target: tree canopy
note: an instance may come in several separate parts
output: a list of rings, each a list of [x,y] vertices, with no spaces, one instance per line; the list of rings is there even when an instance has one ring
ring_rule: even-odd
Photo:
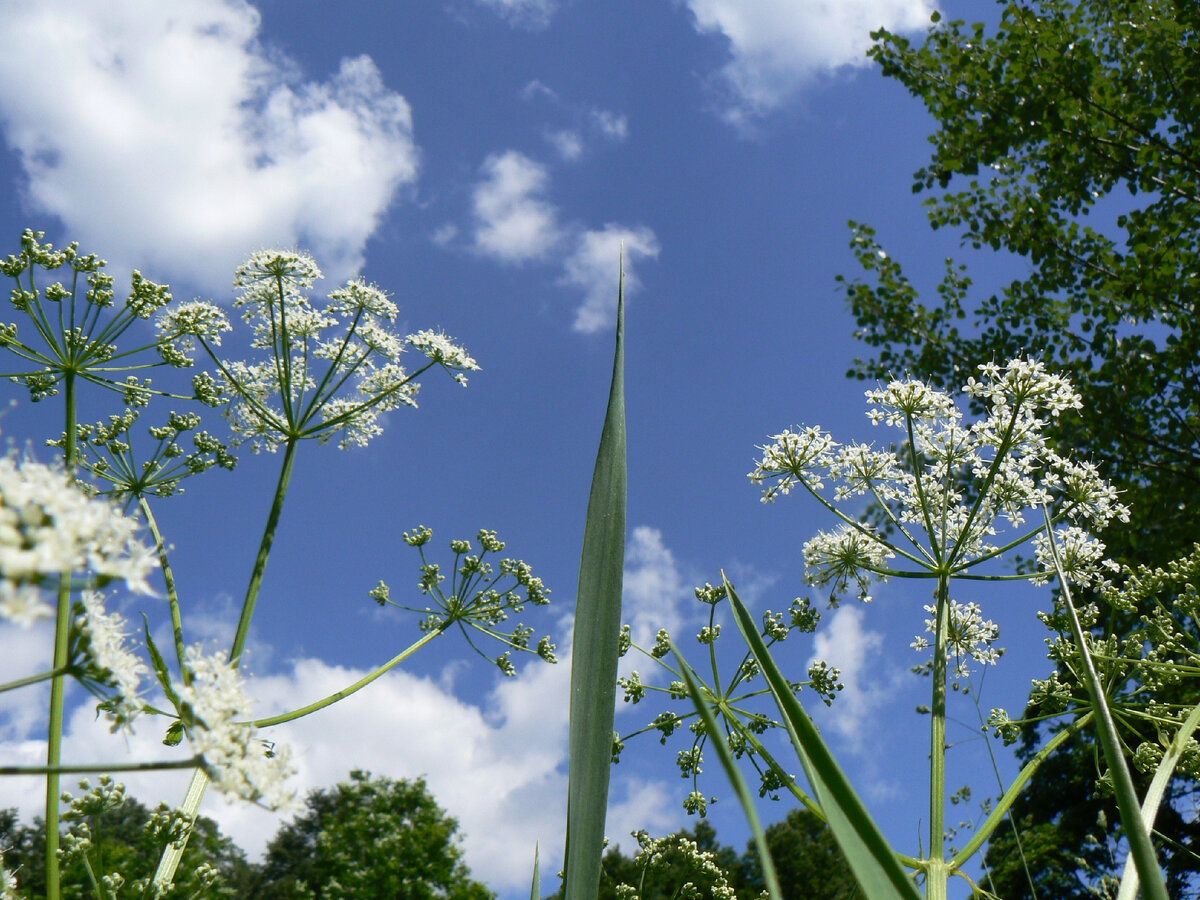
[[[753,841],[749,841],[743,854],[718,842],[715,828],[703,818],[690,830],[684,829],[657,841],[639,833],[640,853],[625,855],[618,846],[608,850],[603,859],[601,884],[596,900],[618,900],[628,886],[636,890],[639,900],[673,900],[684,897],[717,897],[717,887],[732,891],[737,900],[758,900],[765,888],[762,869]],[[828,827],[805,808],[791,809],[785,819],[766,827],[765,836],[781,886],[783,900],[851,900],[861,895]]]
[[[915,174],[913,190],[924,195],[930,225],[957,231],[965,247],[1004,253],[1016,273],[995,291],[978,292],[966,267],[949,259],[935,297],[925,299],[867,225],[853,223],[852,247],[865,273],[843,282],[862,339],[875,350],[850,373],[872,379],[908,373],[957,389],[981,362],[1031,355],[1072,377],[1085,408],[1055,425],[1055,438],[1097,464],[1124,492],[1133,518],[1103,534],[1111,557],[1125,564],[1161,565],[1189,551],[1200,534],[1200,217],[1200,4],[1165,0],[1028,0],[1003,4],[998,25],[935,21],[921,41],[880,30],[870,53],[886,76],[901,82],[935,118],[930,162]],[[1094,796],[1099,764],[1087,738],[1066,744],[1035,778],[1014,813],[1024,839],[998,836],[987,855],[995,891],[1005,897],[1045,896],[1082,897],[1116,866],[1116,816],[1106,798]],[[1177,781],[1159,828],[1172,891],[1179,892],[1199,872],[1195,818],[1178,814],[1196,785]],[[1109,633],[1125,634],[1136,619],[1114,614],[1100,624]],[[1036,750],[1037,725],[1025,728],[1022,757]]]
[[[423,780],[392,780],[355,769],[347,782],[308,794],[305,812],[280,828],[270,845],[252,886],[252,895],[263,900],[292,900],[299,897],[320,900],[488,900],[494,896],[482,883],[472,880],[457,841],[457,822],[439,807]]]

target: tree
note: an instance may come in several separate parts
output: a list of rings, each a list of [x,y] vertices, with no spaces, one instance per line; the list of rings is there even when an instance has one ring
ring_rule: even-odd
[[[931,162],[915,174],[914,191],[924,192],[931,226],[956,229],[965,245],[1005,252],[1020,259],[1018,276],[975,303],[967,269],[948,260],[936,301],[926,303],[868,226],[856,225],[852,246],[867,276],[843,282],[863,340],[876,350],[874,358],[858,361],[852,375],[870,379],[911,372],[946,388],[960,386],[977,364],[1032,353],[1071,377],[1084,399],[1080,416],[1063,419],[1053,436],[1097,463],[1124,490],[1132,521],[1103,535],[1112,557],[1127,564],[1160,565],[1188,551],[1200,533],[1200,239],[1200,4],[1159,0],[1031,0],[1006,4],[997,27],[937,22],[920,44],[881,30],[871,53],[886,76],[899,80],[936,119]],[[1042,896],[1083,897],[1096,876],[1111,871],[1116,819],[1110,804],[1092,798],[1097,774],[1095,747],[1085,736],[1061,747],[1054,764],[1043,767],[1014,813],[1032,838],[1020,849],[1009,834],[994,841],[988,858],[1000,896],[1030,896],[1029,881],[1043,887]],[[1164,810],[1162,849],[1175,895],[1198,872],[1196,822],[1176,814],[1196,785],[1183,781]],[[1113,615],[1103,626],[1122,635],[1136,617]],[[1028,759],[1037,743],[1036,726],[1025,728],[1021,755]]]
[[[372,778],[368,772],[352,770],[349,781],[308,794],[305,812],[278,830],[248,895],[265,900],[292,900],[297,897],[324,900],[488,900],[494,896],[484,885],[471,879],[456,840],[457,822],[438,806],[422,778],[414,781]]]
[[[126,796],[120,804],[87,817],[93,845],[88,855],[97,876],[118,872],[127,884],[153,874],[163,847],[149,828],[153,814],[137,800]],[[213,820],[201,816],[196,822],[173,888],[166,898],[187,898],[196,896],[205,880],[197,874],[202,866],[210,867],[218,874],[215,884],[203,892],[204,897],[215,900],[245,897],[243,888],[250,871],[242,850],[221,833]],[[21,895],[32,898],[45,895],[45,840],[44,823],[36,817],[31,826],[21,825],[14,809],[0,810],[0,848],[3,852],[3,866],[15,874]],[[93,900],[95,894],[82,859],[74,857],[62,870],[62,897],[66,900]]]
[[[636,888],[640,900],[670,900],[692,894],[683,887],[691,883],[698,897],[711,897],[718,880],[728,885],[739,900],[757,900],[766,888],[760,863],[753,840],[742,855],[731,847],[718,843],[714,826],[702,819],[690,830],[684,829],[657,841],[639,832],[641,853],[628,857],[616,846],[604,855],[598,900],[618,900],[620,885]],[[764,832],[779,878],[784,900],[851,900],[861,895],[828,827],[805,808],[793,809],[783,821],[772,824]],[[547,900],[562,896],[560,891]],[[708,861],[697,858],[708,854]]]

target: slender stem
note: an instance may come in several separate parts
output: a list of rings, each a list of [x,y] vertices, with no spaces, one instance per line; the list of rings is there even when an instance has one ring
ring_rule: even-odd
[[[298,440],[295,436],[288,438],[285,444],[284,457],[273,500],[245,597],[238,625],[229,654],[230,664],[235,667],[239,665],[245,647],[252,618],[291,477]],[[154,878],[154,885],[167,889],[174,881],[174,876],[186,845],[186,840],[167,845],[160,859]],[[208,776],[202,768],[196,767],[180,810],[186,816],[194,816],[197,812],[207,788]]]
[[[65,675],[70,671],[69,667],[65,667],[61,669],[52,669],[2,684],[0,684],[0,693],[2,693],[20,688]]]
[[[47,900],[60,900],[61,888],[58,855],[60,844],[59,832],[61,780],[59,770],[61,756],[64,716],[65,674],[52,676],[49,702],[46,765],[45,820],[45,863]],[[71,609],[71,579],[69,572],[62,574],[59,581],[52,669],[56,671],[65,670],[68,664]],[[73,475],[76,463],[77,411],[76,381],[74,372],[67,370],[64,381],[65,421],[65,466],[67,473]]]
[[[1093,713],[1087,712],[1056,734],[1025,766],[1009,786],[988,817],[968,843],[956,854],[951,863],[953,867],[957,869],[967,862],[974,853],[982,847],[1003,820],[1021,792],[1037,770],[1047,757],[1057,750],[1059,746],[1083,729],[1092,719]]]
[[[152,771],[182,769],[188,769],[201,765],[202,757],[191,757],[186,759],[151,762],[70,763],[41,766],[0,766],[0,776],[45,775],[56,778],[62,774],[78,773],[87,774],[105,774],[115,772]]]
[[[244,600],[240,617],[229,656],[230,664],[236,667],[240,664],[261,585],[278,525],[291,476],[298,442],[296,438],[290,436],[285,444],[284,457],[271,508]]]
[[[255,720],[252,724],[257,728],[269,727],[298,719],[331,705],[359,691],[405,660],[423,646],[442,634],[444,630],[440,629],[428,633],[400,653],[384,664],[354,683],[322,699],[292,711],[263,719]]]
[[[926,900],[946,900],[949,871],[945,864],[944,849],[946,790],[945,785],[947,647],[950,611],[949,577],[944,571],[939,577],[936,595],[936,619],[932,683],[930,765],[930,846],[926,880]]]
[[[183,637],[181,613],[176,584],[163,538],[149,503],[144,496],[139,496],[139,506],[155,541],[156,551],[164,578],[167,594],[177,659],[185,685],[191,685],[192,675],[190,668],[185,665],[186,651]]]

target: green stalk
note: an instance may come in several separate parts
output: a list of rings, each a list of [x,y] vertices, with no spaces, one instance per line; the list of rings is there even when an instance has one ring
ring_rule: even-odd
[[[236,668],[241,660],[258,596],[282,511],[293,468],[298,439],[290,436],[285,445],[284,456],[271,508],[243,603],[238,625],[229,655],[229,663]],[[154,885],[162,891],[170,887],[186,846],[186,838],[180,842],[169,844],[164,850],[154,877]],[[196,815],[206,790],[209,779],[202,768],[196,768],[179,811],[190,817]]]
[[[936,614],[931,713],[930,776],[930,846],[925,885],[927,900],[946,900],[948,887],[949,869],[946,863],[944,849],[946,790],[945,783],[947,646],[950,606],[948,575],[943,572],[939,576],[936,598]]]
[[[239,621],[229,656],[230,665],[236,667],[240,664],[261,585],[281,515],[293,468],[298,440],[290,436],[285,444],[284,457],[271,508],[244,600]]]
[[[59,674],[51,678],[46,765],[45,820],[46,841],[45,848],[46,900],[61,900],[60,872],[58,863],[61,782],[59,768],[61,761],[62,738],[64,715],[65,675]],[[70,573],[62,573],[59,580],[52,669],[56,671],[65,670],[68,662],[71,603]],[[68,370],[64,379],[65,418],[66,422],[64,447],[66,472],[73,477],[76,461],[77,399],[74,373]]]
[[[1141,808],[1142,822],[1147,831],[1152,830],[1168,785],[1178,764],[1185,754],[1191,736],[1200,724],[1200,706],[1193,708],[1172,739],[1147,791]],[[1138,893],[1139,879],[1135,858],[1131,853],[1125,861],[1117,900],[1135,900]]]
[[[951,867],[957,870],[986,842],[1006,816],[1017,798],[1037,769],[1058,747],[1077,733],[1091,721],[1093,713],[1088,712],[1060,731],[1025,765],[997,803],[984,823],[980,825],[971,839],[955,856],[951,862]]]
[[[43,681],[66,675],[70,668],[64,668],[62,669],[54,669],[17,679],[0,685],[0,693],[17,689]]]
[[[257,720],[252,723],[256,728],[268,727],[296,720],[334,704],[364,688],[403,661],[432,640],[445,632],[441,629],[428,633],[390,660],[351,685],[310,704],[292,711]]]
[[[139,506],[155,541],[156,549],[165,583],[177,658],[184,683],[190,685],[192,678],[191,672],[184,664],[186,651],[183,637],[181,613],[176,584],[163,538],[148,502],[142,495],[139,499]]]
[[[24,776],[45,774],[54,777],[64,774],[108,774],[114,772],[141,771],[154,771],[190,768],[200,764],[199,756],[188,759],[150,762],[85,763],[48,766],[0,766],[0,776]]]

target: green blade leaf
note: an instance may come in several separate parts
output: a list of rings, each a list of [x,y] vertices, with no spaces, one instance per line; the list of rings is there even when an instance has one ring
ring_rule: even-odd
[[[671,650],[678,662],[694,706],[703,722],[710,741],[716,750],[721,763],[734,788],[751,828],[762,868],[762,872],[771,900],[781,900],[782,892],[763,829],[754,805],[754,799],[733,755],[723,731],[701,693],[700,687],[690,667],[672,642]]]
[[[1064,572],[1049,510],[1043,505],[1046,533],[1061,591],[1060,596],[1067,611],[1073,637],[1084,667],[1086,687],[1092,703],[1097,741],[1101,744],[1112,780],[1122,822],[1142,887],[1144,897],[1148,900],[1168,900],[1166,884],[1151,841],[1149,831],[1143,820],[1131,774],[1126,763],[1121,744],[1103,686],[1098,676],[1072,599],[1068,580]]]
[[[828,823],[864,895],[872,900],[920,900],[916,887],[849,782],[815,725],[794,695],[787,681],[769,653],[752,617],[730,583],[724,580],[737,624],[770,688],[815,796],[825,812]]]
[[[619,279],[615,354],[608,405],[592,482],[585,527],[572,649],[569,740],[569,773],[566,846],[564,856],[564,900],[595,900],[599,884],[612,750],[625,543],[627,475],[623,369],[624,347],[623,268]]]
[[[531,884],[531,896],[530,900],[540,900],[540,873],[539,850],[538,844],[535,842],[535,852]]]

